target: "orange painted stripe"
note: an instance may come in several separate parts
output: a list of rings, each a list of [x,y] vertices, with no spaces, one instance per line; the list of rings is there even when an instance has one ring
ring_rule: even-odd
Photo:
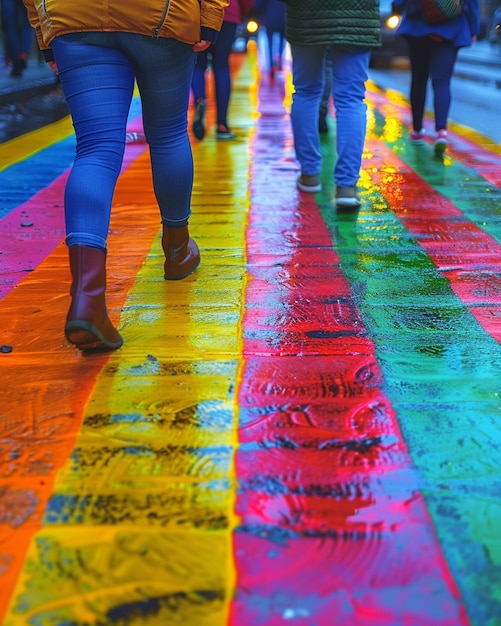
[[[100,371],[109,358],[105,355],[83,356],[66,342],[63,335],[63,326],[69,300],[68,295],[70,279],[65,245],[61,243],[49,257],[14,290],[5,297],[0,304],[1,343],[12,346],[13,352],[1,355],[0,368],[3,391],[0,436],[13,461],[8,465],[9,471],[0,478],[0,489],[8,506],[0,522],[1,551],[3,555],[0,603],[0,620],[6,609],[31,538],[40,527],[45,506],[51,494],[56,476],[72,449],[81,423],[83,409]],[[152,190],[136,183],[138,178],[151,179],[149,156],[146,152],[120,177],[115,194],[109,241],[107,302],[111,317],[116,323],[129,290],[159,228],[160,218]],[[138,206],[142,217],[138,220]]]

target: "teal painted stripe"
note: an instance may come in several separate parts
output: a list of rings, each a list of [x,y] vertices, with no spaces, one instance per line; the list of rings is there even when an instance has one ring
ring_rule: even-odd
[[[0,184],[2,191],[2,202],[0,208],[0,218],[5,216],[14,209],[28,201],[38,191],[49,186],[70,167],[74,159],[75,145],[74,135],[64,140],[56,143],[29,158],[29,167],[25,161],[13,164],[0,173]]]
[[[327,198],[322,202],[321,211],[330,231],[364,323],[374,344],[385,382],[383,389],[394,408],[413,461],[422,478],[420,489],[424,495],[446,558],[461,591],[473,624],[477,626],[498,626],[501,613],[501,586],[492,582],[501,580],[501,542],[497,528],[501,515],[501,430],[501,346],[484,332],[423,250],[389,208],[375,185],[370,185],[364,196],[364,207],[359,214],[336,214]],[[323,144],[324,158],[322,176],[327,192],[332,185],[333,153],[326,140]],[[462,204],[473,213],[475,209],[472,196],[463,195]]]

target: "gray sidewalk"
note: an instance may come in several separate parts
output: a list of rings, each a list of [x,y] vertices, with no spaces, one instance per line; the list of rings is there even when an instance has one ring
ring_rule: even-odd
[[[455,68],[455,76],[461,78],[478,82],[487,83],[493,83],[498,89],[501,88],[501,43],[494,45],[485,40],[473,42],[471,47],[461,49],[458,55],[458,59]]]
[[[31,57],[28,62],[28,66],[21,77],[10,77],[10,69],[4,65],[0,68],[0,106],[11,104],[23,101],[50,91],[54,89],[58,84],[58,80],[54,73],[44,61],[36,57]]]
[[[471,47],[462,48],[459,53],[458,60],[461,61],[473,64],[479,64],[488,67],[496,68],[501,70],[501,43],[494,45],[485,40],[474,42]]]

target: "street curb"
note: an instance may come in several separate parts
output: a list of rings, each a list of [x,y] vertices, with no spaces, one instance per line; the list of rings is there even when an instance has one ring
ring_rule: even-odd
[[[494,72],[487,69],[483,70],[477,66],[469,68],[465,65],[473,65],[471,62],[469,63],[462,60],[456,63],[453,75],[455,78],[459,78],[479,83],[488,84],[494,86],[498,89],[501,89],[501,71]]]
[[[9,87],[0,91],[0,106],[7,106],[13,104],[22,103],[37,96],[52,92],[59,87],[59,79],[56,77],[49,76],[51,77],[40,79],[35,79],[16,88]]]

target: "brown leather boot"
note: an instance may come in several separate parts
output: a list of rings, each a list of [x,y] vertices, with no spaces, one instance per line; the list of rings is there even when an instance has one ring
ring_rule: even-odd
[[[106,277],[106,252],[101,249],[80,245],[76,245],[69,248],[69,257],[72,280],[70,291],[72,302],[66,318],[65,335],[68,341],[83,351],[102,351],[118,349],[122,344],[123,339],[111,322],[107,313],[105,301]]]
[[[197,245],[195,241],[189,237],[189,233],[188,226],[177,228],[169,228],[164,225],[163,227],[162,246],[165,254],[164,277],[167,280],[179,280],[184,278],[194,271],[198,266],[200,262],[200,253]]]

